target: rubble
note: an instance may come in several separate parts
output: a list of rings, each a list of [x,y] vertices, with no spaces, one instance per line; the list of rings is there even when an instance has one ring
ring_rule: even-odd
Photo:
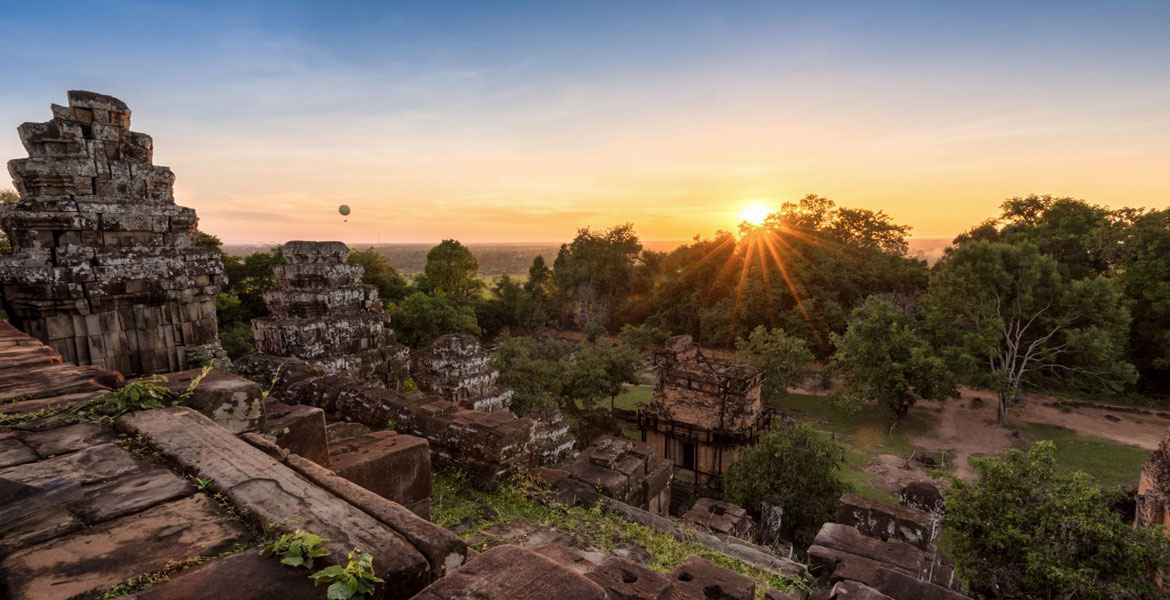
[[[706,527],[714,533],[747,539],[751,539],[754,531],[754,525],[746,510],[736,505],[710,498],[699,498],[687,512],[682,515],[681,519]]]
[[[660,516],[666,515],[669,502],[669,488],[673,469],[670,462],[659,457],[648,443],[604,435],[582,451],[578,459],[557,469],[546,469],[542,472],[546,481],[555,487],[565,488],[575,481],[576,485],[599,491],[602,495]]]
[[[11,160],[7,165],[21,199],[17,204],[0,206],[0,224],[12,242],[12,255],[0,257],[0,303],[17,327],[44,342],[71,364],[96,366],[130,375],[176,371],[225,356],[217,337],[215,298],[223,282],[223,267],[218,250],[196,245],[196,211],[175,204],[173,194],[174,174],[167,167],[152,165],[153,142],[150,136],[130,130],[130,109],[117,98],[83,91],[69,91],[69,107],[52,105],[53,118],[45,123],[23,123],[17,130],[30,158]]]

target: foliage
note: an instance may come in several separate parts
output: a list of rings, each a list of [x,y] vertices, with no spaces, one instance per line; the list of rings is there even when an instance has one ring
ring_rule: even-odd
[[[1108,507],[1105,496],[1090,476],[1081,472],[1063,472],[1057,467],[1053,442],[1037,442],[1026,452],[1014,448],[992,457],[972,460],[980,478],[974,484],[956,480],[947,507],[947,526],[953,533],[953,551],[957,566],[975,593],[995,598],[1162,598],[1154,582],[1155,572],[1170,561],[1170,539],[1156,528],[1133,528]]]
[[[364,597],[373,593],[375,585],[385,581],[375,575],[372,563],[373,558],[355,547],[348,555],[348,563],[344,566],[332,565],[310,575],[315,585],[328,584],[327,593],[327,600],[345,600],[357,597]]]
[[[627,324],[623,325],[617,337],[621,343],[631,348],[640,352],[644,352],[654,345],[662,344],[670,336],[667,332],[657,327],[654,327],[644,323],[639,325]]]
[[[822,523],[831,520],[838,498],[848,490],[838,474],[843,447],[806,423],[801,423],[784,431],[763,434],[756,445],[743,449],[723,475],[723,488],[729,501],[754,511],[758,510],[765,497],[774,496],[783,509],[782,534],[797,547],[808,547]]]
[[[760,371],[763,375],[763,393],[767,399],[772,400],[785,397],[788,393],[788,388],[797,386],[810,375],[814,357],[804,340],[787,334],[783,329],[775,329],[769,330],[762,325],[755,328],[746,339],[736,339],[737,358]]]
[[[503,331],[519,332],[534,330],[543,324],[545,320],[543,309],[530,291],[508,275],[503,275],[497,278],[491,289],[491,296],[477,304],[475,308],[477,321],[481,327],[485,336],[493,337]]]
[[[928,292],[920,301],[935,340],[949,351],[957,369],[977,383],[991,387],[999,397],[999,422],[1006,422],[1007,407],[1016,401],[1026,386],[1040,387],[1052,383],[1070,387],[1094,385],[1106,391],[1117,391],[1137,378],[1132,366],[1123,359],[1130,318],[1116,284],[1102,276],[1074,281],[1063,276],[1055,259],[1042,255],[1034,245],[980,241],[963,244],[943,258],[935,267]]]
[[[895,415],[893,430],[919,397],[939,401],[958,395],[957,382],[946,361],[939,357],[923,334],[913,316],[887,300],[872,295],[864,304],[854,309],[846,332],[842,335],[834,334],[832,339],[837,350],[833,358],[834,371],[842,376],[843,384],[840,397],[853,404],[872,398]]]
[[[571,243],[562,245],[554,262],[553,277],[563,305],[572,312],[577,325],[582,327],[594,321],[609,326],[615,319],[614,313],[627,299],[633,290],[642,246],[634,231],[632,223],[625,223],[600,232],[594,231],[587,227],[579,230]]]
[[[0,190],[0,205],[17,203],[20,199],[18,194],[12,189]],[[11,244],[4,232],[0,230],[0,256],[8,255],[11,251]],[[0,317],[3,317],[3,311],[0,311]]]
[[[307,532],[298,529],[291,533],[286,533],[271,543],[262,547],[260,554],[265,555],[279,556],[281,564],[294,567],[303,567],[309,569],[313,567],[314,559],[328,555],[328,550],[323,546],[328,540]]]
[[[422,292],[414,292],[399,305],[391,307],[392,316],[398,340],[416,349],[429,347],[439,336],[450,333],[464,333],[478,336],[481,332],[474,313],[470,307],[457,307],[452,305],[443,294],[429,295]]]
[[[577,403],[586,408],[592,408],[600,399],[608,398],[612,401],[623,391],[625,383],[638,383],[637,373],[640,362],[639,354],[627,346],[620,344],[615,345],[602,340],[582,342],[578,345],[567,366],[565,374],[563,393],[568,400],[566,407],[571,411],[575,410]]]
[[[264,292],[276,289],[275,267],[285,263],[281,246],[276,246],[267,251],[255,252],[243,258],[223,253],[222,257],[227,281],[216,298],[217,322],[221,344],[230,358],[236,358],[253,350],[254,344],[250,321],[270,314],[263,298]]]
[[[211,249],[222,253],[223,242],[216,236],[204,232],[197,229],[195,230],[196,238],[196,246],[202,248]]]
[[[360,282],[373,286],[378,292],[380,299],[384,302],[396,302],[405,298],[410,292],[408,284],[395,268],[388,263],[385,258],[371,247],[364,250],[351,250],[348,259],[349,263],[361,265],[364,269]]]
[[[519,415],[525,415],[534,407],[558,405],[565,382],[564,375],[568,368],[566,359],[571,350],[566,344],[554,342],[539,342],[530,337],[515,337],[505,334],[499,338],[499,345],[492,357],[492,366],[500,372],[498,383],[515,390],[510,406],[512,411]]]
[[[469,249],[456,240],[446,239],[429,251],[423,277],[420,281],[420,287],[428,292],[443,294],[454,306],[470,306],[478,299],[482,284],[478,277],[478,262]]]

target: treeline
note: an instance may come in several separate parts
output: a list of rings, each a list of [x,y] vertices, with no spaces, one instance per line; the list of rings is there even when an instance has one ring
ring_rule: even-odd
[[[446,240],[429,250],[423,272],[408,281],[372,249],[352,251],[351,260],[367,267],[364,281],[377,287],[402,342],[421,348],[443,333],[463,332],[491,339],[506,331],[516,336],[548,326],[581,330],[594,328],[657,340],[686,332],[706,346],[733,348],[760,327],[798,340],[846,381],[854,394],[872,399],[880,388],[898,415],[917,397],[935,397],[952,389],[939,372],[997,390],[1008,406],[1027,389],[1084,393],[1164,392],[1170,369],[1170,227],[1170,211],[1110,210],[1076,199],[1035,196],[1006,200],[999,216],[964,232],[936,265],[906,255],[908,228],[881,212],[841,207],[822,197],[812,196],[784,205],[762,224],[693,240],[668,253],[645,249],[629,223],[606,230],[582,229],[548,261],[536,255],[523,281],[504,275],[484,284],[475,255],[457,240]],[[251,339],[248,321],[265,313],[261,294],[275,285],[271,268],[282,261],[279,248],[243,257],[224,256],[229,281],[219,301],[221,337],[232,355],[247,351]],[[877,379],[883,373],[899,373],[904,385],[894,393]]]

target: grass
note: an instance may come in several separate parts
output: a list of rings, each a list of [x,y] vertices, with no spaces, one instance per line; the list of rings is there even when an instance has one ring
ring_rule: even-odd
[[[653,389],[649,387],[626,385],[623,392],[615,399],[614,406],[617,408],[629,410],[636,410],[649,404],[652,394]]]
[[[1083,471],[1093,476],[1102,486],[1131,485],[1137,480],[1137,476],[1150,454],[1148,450],[1106,439],[1082,435],[1069,429],[1054,425],[1034,423],[1023,423],[1015,427],[1023,433],[1027,444],[1041,440],[1052,440],[1056,445],[1057,464],[1066,469]]]
[[[433,475],[431,520],[447,529],[463,524],[460,535],[466,539],[482,532],[490,526],[502,523],[528,523],[557,529],[571,534],[576,542],[608,552],[623,544],[633,544],[643,548],[651,555],[647,567],[659,573],[668,573],[689,556],[698,555],[749,577],[757,582],[757,599],[762,598],[768,589],[791,591],[805,583],[791,581],[693,542],[684,541],[606,512],[600,505],[589,508],[563,506],[545,499],[547,492],[538,484],[521,476],[491,492],[484,492],[473,489],[461,472],[435,471]],[[481,551],[494,544],[485,541],[477,550]]]

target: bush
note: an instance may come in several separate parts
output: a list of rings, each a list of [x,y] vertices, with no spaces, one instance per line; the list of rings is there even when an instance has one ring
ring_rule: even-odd
[[[838,500],[849,488],[839,477],[837,472],[843,450],[841,446],[809,425],[802,423],[785,431],[763,434],[756,445],[744,449],[723,475],[723,486],[728,500],[757,513],[765,497],[775,496],[783,509],[782,535],[797,547],[808,547],[823,523],[831,519]]]

